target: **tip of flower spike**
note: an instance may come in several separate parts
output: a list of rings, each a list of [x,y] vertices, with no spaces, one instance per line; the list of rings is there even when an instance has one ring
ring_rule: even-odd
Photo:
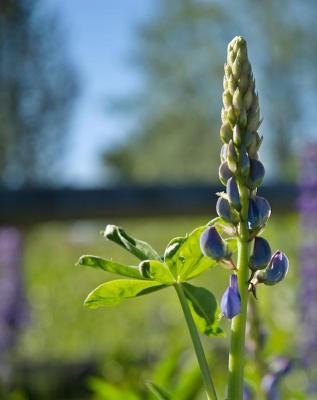
[[[229,42],[228,47],[228,51],[233,50],[237,51],[239,49],[237,48],[242,48],[247,46],[247,43],[243,36],[236,36]]]

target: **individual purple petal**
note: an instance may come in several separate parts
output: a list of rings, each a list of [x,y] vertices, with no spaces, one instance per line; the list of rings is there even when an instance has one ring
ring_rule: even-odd
[[[222,297],[220,305],[221,311],[224,316],[229,319],[231,319],[235,316],[240,313],[241,303],[241,299],[238,287],[238,279],[237,275],[233,274],[230,277],[230,282],[229,286],[226,290]]]

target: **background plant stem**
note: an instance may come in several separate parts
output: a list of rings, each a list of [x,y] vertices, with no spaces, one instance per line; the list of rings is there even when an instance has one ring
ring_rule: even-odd
[[[247,315],[248,293],[248,286],[247,282],[249,277],[249,270],[248,266],[249,262],[249,249],[250,247],[247,220],[249,200],[249,194],[248,190],[241,181],[238,181],[241,205],[242,205],[240,228],[240,236],[238,240],[238,260],[237,264],[238,270],[238,281],[241,298],[241,310],[239,314],[233,318],[231,327],[230,350],[228,371],[229,369],[228,386],[228,400],[243,400],[243,386],[244,374],[245,352],[245,336]]]
[[[185,318],[191,337],[200,369],[205,388],[207,394],[208,400],[217,400],[217,397],[206,358],[200,339],[196,326],[191,313],[181,284],[174,284],[178,297],[180,301]]]

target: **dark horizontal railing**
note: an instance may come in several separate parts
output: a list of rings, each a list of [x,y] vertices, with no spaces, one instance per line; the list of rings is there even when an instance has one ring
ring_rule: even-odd
[[[109,188],[84,190],[74,189],[50,189],[38,188],[19,190],[0,190],[0,224],[31,224],[49,221],[57,221],[87,219],[96,219],[108,217],[130,217],[214,214],[217,197],[215,193],[224,187],[201,185],[194,186],[150,186],[146,187],[124,186]],[[285,213],[296,209],[297,189],[295,185],[275,184],[261,188],[259,194],[267,198],[270,202],[274,212]]]

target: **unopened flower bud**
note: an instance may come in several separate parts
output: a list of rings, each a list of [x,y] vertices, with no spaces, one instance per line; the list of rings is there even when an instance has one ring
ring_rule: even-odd
[[[274,285],[284,279],[288,271],[289,266],[289,262],[287,256],[283,253],[281,251],[277,251],[273,256],[267,268],[263,271],[259,271],[256,275],[256,283],[263,283],[266,285]]]
[[[234,75],[231,75],[228,81],[228,89],[230,92],[233,97],[233,95],[237,87],[237,84],[233,76]]]
[[[230,139],[232,139],[232,130],[229,124],[230,123],[223,123],[220,130],[220,136],[223,142],[225,143],[229,143]]]
[[[248,130],[252,131],[256,131],[260,124],[260,110],[258,109],[254,110],[251,110],[251,112],[249,115],[247,125]]]
[[[255,198],[250,198],[249,202],[248,215],[248,225],[250,230],[252,231],[257,230],[263,227],[266,223],[269,218],[271,211],[270,205],[269,204],[265,198],[258,196],[253,197]]]
[[[250,170],[249,175],[247,181],[247,186],[252,190],[260,186],[263,180],[265,174],[265,170],[263,164],[259,161],[255,159],[250,159]]]
[[[237,88],[234,93],[232,99],[232,103],[236,112],[236,113],[240,113],[240,111],[243,105],[243,101],[241,93],[239,88],[237,86]]]
[[[228,144],[227,157],[227,161],[229,169],[234,173],[235,173],[237,166],[237,156],[233,141],[234,140],[230,140]]]
[[[234,225],[238,224],[239,220],[239,216],[238,212],[231,207],[229,201],[223,197],[219,197],[219,198],[216,204],[216,210],[218,215],[226,221]]]
[[[229,169],[227,161],[226,161],[222,163],[219,168],[219,178],[222,184],[225,185],[226,185],[229,178],[233,175],[230,169]]]
[[[235,209],[239,211],[241,208],[240,197],[238,187],[236,182],[234,178],[233,177],[228,180],[226,189],[228,197],[230,203]]]
[[[239,166],[239,170],[242,176],[247,176],[249,172],[250,166],[250,162],[247,151],[243,148],[241,148],[240,153]]]
[[[244,105],[247,111],[251,108],[252,103],[253,99],[253,94],[251,90],[248,90],[245,95],[243,101],[244,101]]]
[[[229,286],[226,290],[222,297],[221,301],[220,306],[221,311],[224,317],[231,319],[240,313],[241,305],[241,299],[238,286],[238,279],[237,275],[233,274],[230,277],[230,282]]]
[[[229,91],[230,90],[225,90],[223,94],[223,103],[226,109],[228,108],[230,108],[228,107],[232,105],[232,96]]]
[[[239,88],[242,94],[243,92],[243,94],[247,91],[249,84],[249,78],[248,74],[245,74],[241,75],[239,80],[238,83]]]
[[[240,124],[244,129],[247,125],[247,114],[246,109],[243,105],[240,110],[240,115],[239,122]]]
[[[237,125],[235,125],[233,131],[232,138],[233,136],[233,141],[236,146],[239,146],[241,144],[242,140],[242,133],[240,127]]]
[[[264,238],[260,237],[255,237],[254,242],[253,253],[251,257],[250,258],[250,263],[249,265],[251,270],[254,271],[263,269],[267,266],[271,259],[272,253],[271,254],[271,249],[269,244]]]
[[[204,231],[200,237],[200,246],[202,253],[206,256],[218,261],[231,256],[231,253],[228,252],[226,244],[219,234],[215,227],[209,227]]]
[[[252,136],[252,140],[251,143],[247,148],[250,158],[254,158],[254,156],[258,151],[263,140],[263,136],[261,137],[260,137],[258,132],[257,132]]]
[[[227,113],[226,115],[228,120],[232,125],[234,124],[236,120],[236,116],[234,110],[232,106],[229,106],[228,110],[227,108]]]

